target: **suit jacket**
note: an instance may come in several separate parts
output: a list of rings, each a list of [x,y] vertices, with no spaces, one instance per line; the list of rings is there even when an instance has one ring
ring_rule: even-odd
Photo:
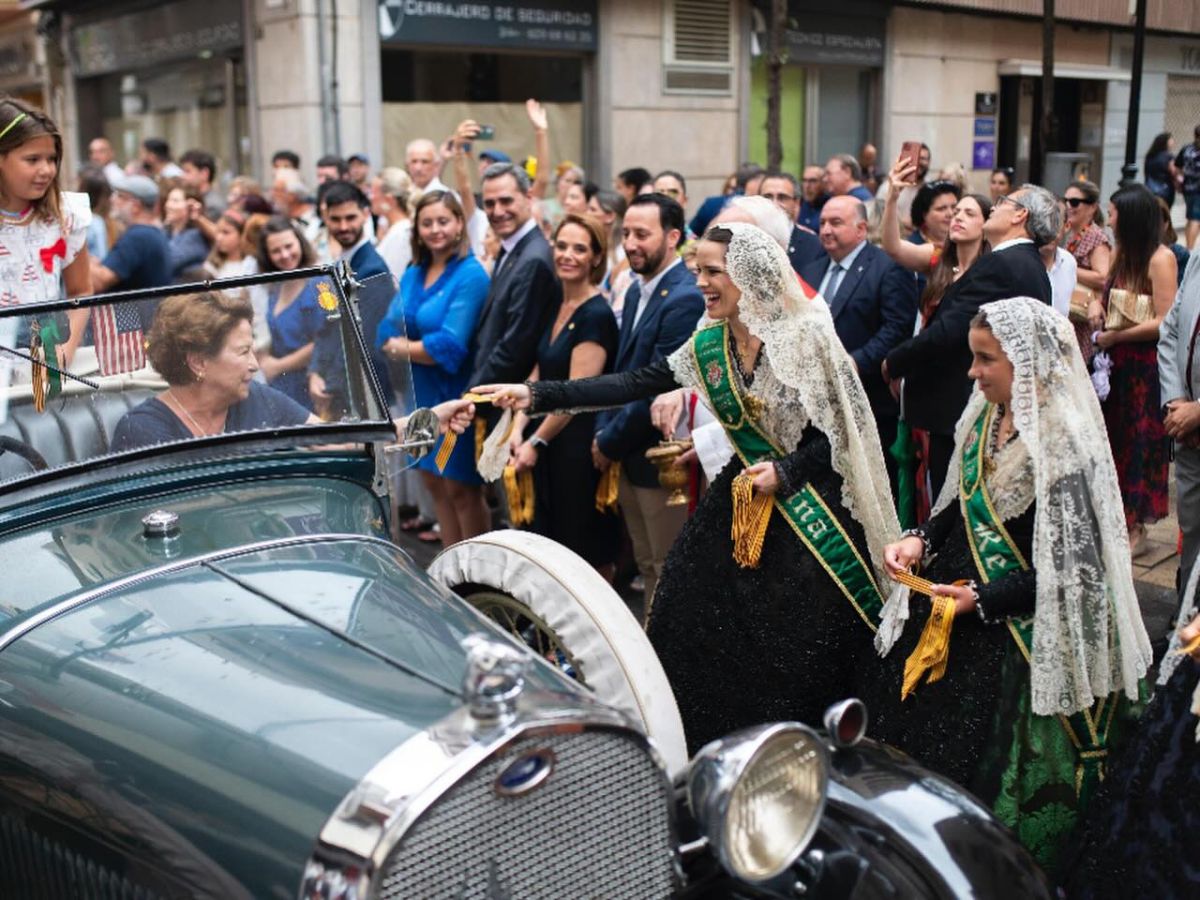
[[[1160,383],[1160,397],[1163,404],[1176,399],[1200,399],[1200,362],[1193,362],[1189,383],[1188,362],[1192,352],[1192,339],[1200,325],[1200,253],[1192,253],[1176,298],[1161,325],[1158,346],[1158,363]]]
[[[825,252],[817,235],[802,229],[794,225],[787,250],[792,269],[799,274],[808,265],[826,257]]]
[[[663,275],[652,296],[638,300],[641,285],[635,284],[627,295],[622,317],[621,331],[613,372],[629,372],[659,361],[673,352],[692,335],[704,311],[704,301],[692,275],[685,265],[678,263]],[[603,413],[597,417],[597,444],[607,458],[623,463],[623,471],[632,483],[640,487],[658,487],[657,470],[645,458],[644,453],[661,439],[661,432],[652,425],[650,417],[650,399],[630,402],[618,410]],[[635,331],[633,325],[639,306],[645,306]]]
[[[379,324],[385,316],[395,289],[395,282],[386,263],[369,241],[360,246],[349,258],[349,265],[356,281],[362,283],[383,274],[386,278],[372,283],[374,289],[359,290],[358,301],[362,331],[370,362],[374,368],[386,401],[390,404],[393,400],[387,363],[380,350],[375,345],[375,335]],[[346,394],[345,369],[339,322],[327,320],[316,337],[309,370],[317,372],[325,379],[326,391],[344,398]],[[377,287],[386,281],[386,287]]]
[[[880,249],[867,242],[858,254],[851,269],[843,275],[835,296],[828,299],[836,333],[855,362],[875,414],[896,416],[900,410],[881,377],[881,364],[886,355],[911,335],[918,304],[917,284],[913,275],[893,261]],[[809,264],[799,273],[811,286],[819,286],[833,262],[826,257]]]
[[[558,296],[558,288],[549,244],[536,226],[523,237],[503,259],[498,273],[494,275],[474,341],[475,366],[470,385],[521,382],[528,378],[534,366],[538,342]]]
[[[951,435],[970,395],[972,383],[967,375],[972,359],[967,337],[971,321],[984,303],[1020,296],[1031,296],[1051,305],[1052,293],[1049,278],[1038,250],[1030,243],[1023,243],[981,256],[960,279],[949,287],[926,327],[921,332],[892,351],[886,359],[891,378],[905,377],[905,415],[911,425],[944,435]]]

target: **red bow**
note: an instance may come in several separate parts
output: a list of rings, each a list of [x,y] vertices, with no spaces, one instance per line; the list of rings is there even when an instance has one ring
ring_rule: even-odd
[[[44,270],[48,273],[54,272],[54,257],[65,258],[66,246],[64,238],[60,238],[56,243],[39,251]]]

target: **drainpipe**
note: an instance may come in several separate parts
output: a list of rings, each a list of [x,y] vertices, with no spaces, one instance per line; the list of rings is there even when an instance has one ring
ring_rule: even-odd
[[[1138,131],[1146,23],[1146,0],[1136,0],[1134,41],[1126,137],[1125,162],[1122,168],[1122,186],[1136,181],[1138,167],[1136,162],[1137,152]]]

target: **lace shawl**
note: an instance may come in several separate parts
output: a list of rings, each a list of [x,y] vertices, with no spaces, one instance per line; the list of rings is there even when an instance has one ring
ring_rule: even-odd
[[[806,296],[782,248],[763,231],[749,224],[723,225],[734,233],[725,257],[728,276],[742,292],[737,317],[762,344],[765,362],[756,372],[753,393],[764,401],[763,429],[779,446],[793,450],[808,420],[830,440],[832,466],[843,480],[841,503],[864,530],[878,585],[887,584],[882,548],[899,532],[878,433],[868,400],[854,364],[836,334],[827,304],[816,295]],[[704,392],[690,339],[669,358],[672,370],[682,385]]]
[[[1184,657],[1179,653],[1182,643],[1178,627],[1173,632],[1166,652],[1160,663],[1157,684],[1162,687],[1167,684]],[[1200,565],[1193,565],[1183,595],[1178,623],[1181,626],[1192,621],[1199,611],[1196,597],[1197,587],[1200,580]],[[1200,716],[1200,682],[1193,693],[1191,708],[1193,714]],[[1200,743],[1200,723],[1197,723],[1196,738]]]
[[[989,326],[1014,368],[1012,403],[1015,426],[1031,455],[1036,496],[1032,566],[1036,572],[1036,600],[1031,665],[1032,710],[1036,715],[1070,714],[1090,707],[1094,700],[1123,689],[1130,698],[1137,699],[1139,681],[1151,664],[1151,650],[1135,594],[1121,496],[1101,411],[1069,321],[1035,298],[1016,298],[983,305]],[[987,401],[977,386],[956,428],[956,450],[933,514],[958,501],[961,448]],[[896,589],[887,603],[876,646],[885,654],[907,616],[907,589]]]

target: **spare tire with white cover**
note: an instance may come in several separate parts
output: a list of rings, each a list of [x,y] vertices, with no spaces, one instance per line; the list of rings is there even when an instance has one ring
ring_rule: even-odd
[[[517,530],[500,530],[460,542],[444,550],[429,567],[429,575],[521,639],[535,651],[596,694],[600,700],[631,715],[655,742],[672,777],[686,770],[688,759],[682,723],[670,684],[643,628],[618,594],[592,566],[569,549],[544,536]]]

